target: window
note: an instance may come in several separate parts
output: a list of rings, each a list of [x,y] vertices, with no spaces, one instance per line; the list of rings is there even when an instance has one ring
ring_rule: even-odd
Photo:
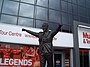
[[[21,1],[19,0],[11,0],[14,1]]]
[[[22,16],[29,17],[33,18],[34,6],[26,4],[21,3],[20,10],[20,11],[19,15]]]
[[[49,7],[55,9],[60,10],[60,0],[54,1],[56,0],[49,0]]]
[[[1,12],[2,0],[0,0],[0,12]]]
[[[69,19],[68,18],[68,14],[63,12],[62,15],[62,24],[66,24],[69,25],[68,23]]]
[[[68,14],[69,21],[69,25],[71,25],[72,27],[73,23],[73,18],[72,14]]]
[[[90,19],[90,9],[87,8],[87,14]]]
[[[44,7],[48,7],[48,0],[37,0],[37,5],[44,6]]]
[[[86,4],[85,0],[78,0],[78,5],[86,7],[85,6],[85,2]],[[90,3],[89,2],[89,4],[90,4]]]
[[[88,18],[80,16],[80,18],[79,16],[80,22],[88,23]]]
[[[1,21],[2,23],[13,24],[18,24],[16,23],[17,21],[17,17],[12,16],[8,15],[1,15]]]
[[[70,32],[70,26],[66,25],[63,25],[62,27],[62,31],[65,32]]]
[[[36,15],[37,20],[38,19],[47,20],[47,9],[45,8],[40,7],[36,7],[36,12],[37,10]]]
[[[18,24],[18,25],[25,26],[33,27],[33,19],[23,18],[19,17]]]
[[[89,8],[90,8],[90,1],[86,1],[86,7]]]
[[[72,2],[72,0],[68,0],[68,2]]]
[[[86,17],[87,14],[86,9],[87,8],[79,7],[78,8],[78,13],[81,17],[82,16]]]
[[[88,18],[89,22],[90,25],[90,18]]]
[[[72,3],[77,4],[77,0],[72,0]]]
[[[41,28],[43,23],[45,23],[45,21],[36,20],[36,26],[37,28]]]
[[[79,21],[79,16],[73,15],[73,20],[78,21]]]
[[[49,29],[52,30],[56,30],[57,26],[58,28],[59,23],[51,22],[47,23],[49,24]]]
[[[78,9],[77,5],[74,5],[73,3],[73,13],[74,15],[78,15]]]
[[[72,4],[70,3],[68,3],[68,13],[72,13]]]
[[[61,0],[64,1],[69,1],[67,0]]]
[[[60,16],[60,12],[58,11],[53,10],[49,10],[49,20],[55,22],[60,22],[61,18]]]
[[[23,2],[34,4],[34,0],[20,0]]]
[[[67,2],[61,1],[61,5],[62,11],[67,12]]]
[[[17,15],[18,11],[18,9],[19,3],[17,2],[5,0],[4,3],[3,7],[3,11],[1,12],[9,14]]]

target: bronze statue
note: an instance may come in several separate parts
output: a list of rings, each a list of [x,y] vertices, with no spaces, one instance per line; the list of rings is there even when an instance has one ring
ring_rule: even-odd
[[[60,23],[57,28],[55,28],[57,29],[53,31],[49,31],[48,27],[48,23],[44,23],[42,26],[43,32],[41,32],[37,33],[29,30],[23,29],[21,30],[24,31],[25,31],[39,38],[39,44],[40,58],[40,65],[41,67],[45,67],[46,62],[47,60],[47,67],[53,67],[53,47],[52,42],[53,38],[58,32],[61,28],[61,27]]]

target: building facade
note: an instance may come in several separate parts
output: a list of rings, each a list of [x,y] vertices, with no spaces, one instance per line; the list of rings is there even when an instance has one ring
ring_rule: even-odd
[[[73,21],[83,22],[85,23],[89,23],[90,25],[90,1],[88,0],[0,0],[0,23],[13,25],[20,26],[36,28],[39,28],[39,30],[44,22],[48,22],[49,24],[49,29],[51,30],[55,29],[55,28],[58,24],[62,24],[63,25],[60,31],[63,32],[72,33],[73,31]],[[64,47],[55,47],[54,63],[58,65],[60,62],[60,66],[63,67],[71,67],[74,65],[70,62],[74,61],[70,59],[74,58],[72,57],[73,51],[73,49],[72,48]],[[89,49],[80,49],[80,67],[89,67],[90,63],[89,55],[90,53]],[[59,61],[55,59],[60,59]],[[58,62],[55,62],[56,61]]]

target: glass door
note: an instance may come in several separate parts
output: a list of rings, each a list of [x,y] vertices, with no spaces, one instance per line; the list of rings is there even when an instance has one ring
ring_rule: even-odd
[[[89,67],[89,50],[81,49],[80,50],[80,67]]]
[[[57,52],[55,53],[54,54],[54,67],[65,67],[65,57],[64,53],[61,53]]]

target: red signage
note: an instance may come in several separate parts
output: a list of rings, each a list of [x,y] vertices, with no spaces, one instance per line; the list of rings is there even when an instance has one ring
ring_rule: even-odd
[[[38,49],[39,50],[37,46],[33,46],[21,45],[7,44],[0,44],[0,66],[11,67],[40,67],[40,62],[39,53]]]
[[[83,43],[86,44],[90,44],[90,34],[86,32],[83,32]]]

